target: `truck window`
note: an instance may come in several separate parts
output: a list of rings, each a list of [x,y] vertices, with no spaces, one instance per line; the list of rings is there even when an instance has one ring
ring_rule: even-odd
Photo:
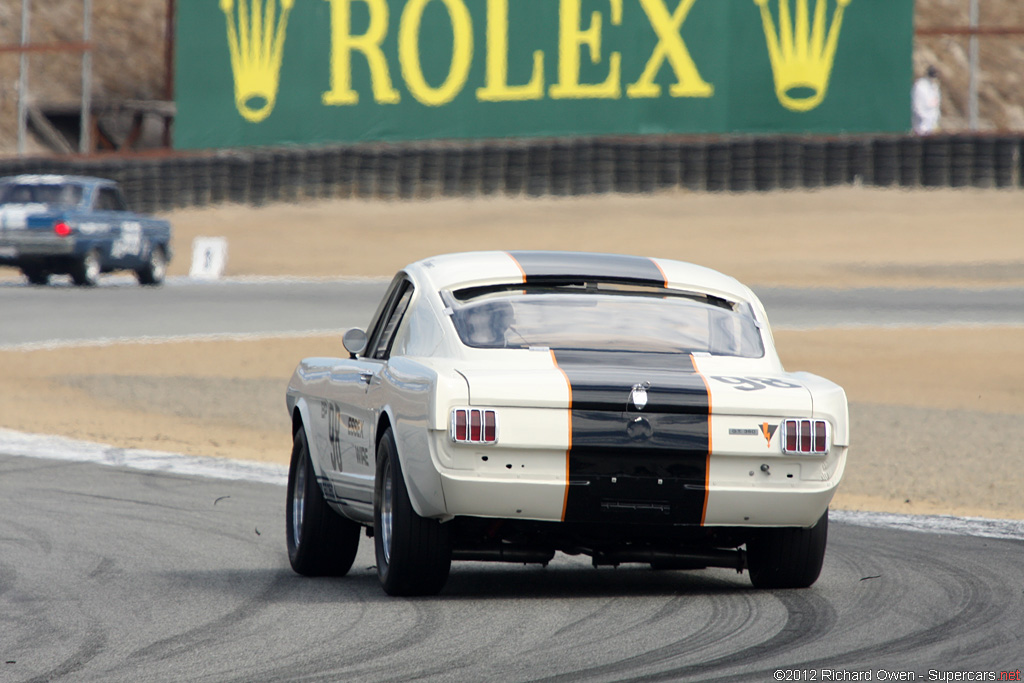
[[[99,188],[99,193],[96,205],[96,210],[103,211],[126,211],[127,208],[117,189],[106,187]]]

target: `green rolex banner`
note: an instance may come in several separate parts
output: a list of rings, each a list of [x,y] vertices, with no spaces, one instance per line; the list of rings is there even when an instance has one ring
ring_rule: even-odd
[[[175,143],[180,149],[348,141],[661,134],[904,132],[909,129],[909,91],[912,78],[913,0],[189,0],[178,3]]]

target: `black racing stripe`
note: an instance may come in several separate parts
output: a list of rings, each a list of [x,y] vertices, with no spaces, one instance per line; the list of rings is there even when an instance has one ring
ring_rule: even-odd
[[[554,351],[556,362],[566,375],[571,389],[571,439],[565,521],[699,525],[702,521],[706,493],[707,457],[710,445],[709,420],[710,405],[707,388],[688,355],[605,352]],[[646,384],[647,404],[639,409],[629,400],[633,386]]]
[[[563,369],[572,367],[589,376],[579,378],[586,383],[573,393],[573,409],[606,412],[637,412],[628,399],[634,385],[648,382],[652,385],[647,390],[648,403],[642,412],[646,414],[689,414],[707,417],[708,407],[706,384],[695,374],[691,356],[682,354],[608,351],[562,351],[556,351],[556,360]],[[598,367],[596,372],[585,372],[588,367]]]
[[[523,271],[527,283],[540,283],[577,278],[584,279],[598,279],[608,282],[665,285],[665,276],[656,263],[649,258],[623,255],[543,251],[534,251],[528,252],[514,251],[509,253],[518,263]]]

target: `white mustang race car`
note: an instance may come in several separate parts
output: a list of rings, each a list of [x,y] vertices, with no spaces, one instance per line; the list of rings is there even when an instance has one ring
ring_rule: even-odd
[[[394,595],[436,594],[446,584],[452,559],[547,564],[556,552],[590,555],[595,566],[638,562],[665,569],[728,567],[748,571],[755,587],[809,587],[819,576],[826,546],[829,503],[842,476],[849,442],[847,399],[841,387],[814,374],[785,372],[776,353],[765,312],[753,291],[726,275],[695,265],[662,259],[564,252],[481,252],[439,256],[411,264],[396,275],[367,330],[349,330],[342,339],[349,358],[307,358],[298,365],[286,391],[294,438],[287,494],[287,547],[292,568],[303,575],[344,575],[352,566],[362,526],[374,540],[378,575],[385,592]]]

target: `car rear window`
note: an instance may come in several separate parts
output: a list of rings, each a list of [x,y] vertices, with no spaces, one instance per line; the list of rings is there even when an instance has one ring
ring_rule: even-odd
[[[516,348],[545,347],[557,349],[606,350],[675,353],[692,353],[759,358],[765,353],[760,333],[748,304],[733,305],[715,297],[696,297],[624,291],[611,291],[594,288],[544,288],[535,290],[522,289],[485,292],[479,295],[465,290],[445,296],[456,329],[463,343],[473,348]]]
[[[42,204],[66,207],[76,207],[81,201],[83,192],[81,185],[53,183],[37,184],[15,183],[0,187],[0,204]]]

